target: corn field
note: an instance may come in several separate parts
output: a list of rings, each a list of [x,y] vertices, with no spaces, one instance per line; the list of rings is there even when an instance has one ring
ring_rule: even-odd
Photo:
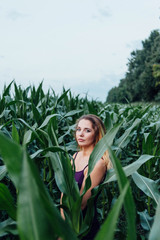
[[[126,240],[144,239],[155,240],[160,239],[160,166],[159,162],[160,154],[160,106],[151,104],[129,104],[125,105],[104,103],[74,95],[68,90],[62,89],[62,94],[57,96],[53,89],[44,94],[42,82],[36,89],[33,85],[25,89],[13,82],[4,87],[0,100],[0,239],[42,240],[52,240],[60,237],[67,240],[84,239],[90,228],[94,214],[95,199],[98,199],[96,206],[101,227],[95,238],[97,240]],[[89,160],[88,176],[83,194],[80,197],[78,186],[74,179],[74,172],[70,163],[72,156],[78,149],[74,137],[75,122],[81,115],[89,113],[98,115],[104,122],[107,130],[106,134],[98,143],[93,151]],[[89,200],[87,211],[84,220],[81,211],[81,199],[90,186],[90,174],[95,164],[107,149],[114,167],[107,172],[104,182],[92,190],[92,196]],[[67,217],[64,222],[60,214],[60,206],[64,209]],[[62,191],[64,195],[62,205],[60,205],[60,195]]]

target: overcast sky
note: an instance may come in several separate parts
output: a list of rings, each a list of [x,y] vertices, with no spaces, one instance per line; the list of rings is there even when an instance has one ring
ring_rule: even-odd
[[[100,100],[105,101],[108,92],[112,87],[117,86],[120,80],[126,75],[128,60],[132,51],[137,49],[141,49],[141,42],[147,38],[154,29],[160,29],[160,0],[56,0],[13,0],[0,0],[0,76],[1,90],[5,83],[9,84],[13,79],[24,88],[33,83],[36,87],[43,80],[44,91],[52,87],[57,94],[61,94],[63,85],[66,89],[70,88],[73,94],[81,94],[82,98],[87,92],[89,97]]]

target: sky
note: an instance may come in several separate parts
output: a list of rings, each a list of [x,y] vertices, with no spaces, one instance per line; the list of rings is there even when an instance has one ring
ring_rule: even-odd
[[[22,89],[32,85],[37,86],[43,81],[44,92],[51,88],[55,90],[56,94],[61,94],[64,86],[66,90],[70,88],[73,95],[79,94],[83,98],[87,93],[88,98],[103,101],[105,101],[109,90],[119,84],[120,80],[124,77],[127,70],[127,65],[132,51],[142,48],[142,41],[148,38],[151,32],[156,29],[160,29],[160,0],[56,0],[0,0],[0,76],[1,90],[14,79],[17,85],[21,85]]]

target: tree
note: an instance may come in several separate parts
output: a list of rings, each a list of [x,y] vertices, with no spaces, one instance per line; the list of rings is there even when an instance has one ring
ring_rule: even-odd
[[[150,35],[149,38],[142,42],[142,49],[131,52],[131,57],[127,65],[128,66],[128,70],[126,74],[124,79],[121,80],[119,86],[113,91],[110,90],[107,97],[107,102],[111,102],[112,98],[110,95],[114,93],[114,101],[117,100],[117,102],[124,102],[124,99],[128,99],[131,102],[144,101],[148,102],[152,101],[157,100],[157,94],[160,94],[160,75],[158,75],[160,70],[160,34],[158,30],[154,30]],[[119,96],[115,96],[116,93]]]

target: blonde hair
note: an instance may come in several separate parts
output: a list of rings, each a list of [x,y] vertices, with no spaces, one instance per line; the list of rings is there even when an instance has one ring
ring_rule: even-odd
[[[105,135],[106,131],[105,126],[102,120],[97,116],[93,114],[86,114],[88,115],[84,115],[79,118],[76,123],[76,130],[78,125],[78,124],[82,119],[89,120],[92,124],[92,126],[95,132],[95,136],[94,145],[96,145],[101,138]],[[111,160],[110,160],[108,151],[105,151],[105,152],[102,157],[102,158],[105,162],[107,169],[113,168],[112,167],[112,165]]]

